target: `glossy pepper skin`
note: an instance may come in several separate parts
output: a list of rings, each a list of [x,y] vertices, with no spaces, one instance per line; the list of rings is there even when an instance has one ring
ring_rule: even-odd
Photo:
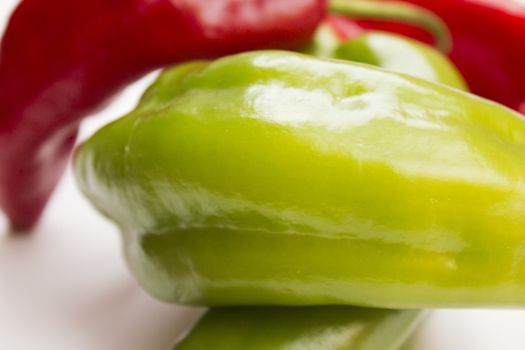
[[[35,224],[43,209],[65,166],[75,141],[80,120],[97,109],[122,88],[149,71],[173,63],[191,59],[208,58],[256,48],[298,48],[306,43],[326,10],[324,0],[165,0],[23,0],[12,15],[3,38],[0,50],[0,206],[8,216],[14,229],[29,229]]]
[[[178,303],[217,305],[250,304],[310,305],[315,304],[347,304],[392,308],[524,306],[525,302],[525,261],[523,257],[525,215],[525,119],[508,108],[443,85],[347,62],[321,59],[289,52],[265,51],[232,56],[209,63],[195,62],[167,70],[147,92],[136,111],[98,131],[76,154],[75,171],[80,187],[97,208],[121,227],[124,238],[124,251],[130,268],[145,288],[159,298]]]
[[[264,307],[215,308],[209,311],[201,319],[193,329],[173,350],[206,350],[210,349],[221,350],[304,350],[308,349],[323,350],[397,350],[420,323],[423,313],[416,310],[408,311],[373,309],[365,309],[345,306],[295,307]]]
[[[432,47],[412,39],[395,34],[385,32],[371,31],[344,42],[339,39],[327,24],[318,29],[310,46],[305,52],[320,57],[334,58],[364,63],[379,67],[396,72],[407,74],[424,79],[445,84],[449,86],[464,90],[468,89],[466,83],[457,69],[445,55]]]
[[[402,0],[408,4],[413,4],[430,10],[444,20],[448,27],[452,36],[452,47],[449,56],[465,78],[472,92],[498,102],[525,113],[525,51],[522,44],[525,40],[525,3],[514,0]],[[327,20],[343,41],[369,30],[379,30],[395,32],[427,42],[433,41],[427,32],[414,26],[409,26],[391,21],[357,20],[341,17],[331,17]],[[392,1],[377,1],[379,7]]]

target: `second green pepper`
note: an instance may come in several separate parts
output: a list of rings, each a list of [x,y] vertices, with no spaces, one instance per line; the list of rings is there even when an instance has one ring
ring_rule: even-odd
[[[409,38],[390,33],[373,31],[343,42],[339,38],[330,27],[325,25],[320,27],[317,31],[313,41],[305,52],[319,57],[334,58],[369,64],[395,72],[407,74],[424,79],[441,83],[463,90],[467,90],[467,85],[457,68],[444,54],[432,47]]]
[[[344,306],[323,306],[319,307],[256,307],[218,308],[208,311],[186,337],[173,350],[337,350],[394,350],[399,349],[419,324],[424,313],[416,310],[395,310],[367,309]]]

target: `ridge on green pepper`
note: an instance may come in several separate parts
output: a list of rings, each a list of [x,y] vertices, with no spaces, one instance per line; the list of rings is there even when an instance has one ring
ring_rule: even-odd
[[[126,260],[138,280],[153,295],[171,302],[212,305],[257,304],[303,305],[342,304],[396,308],[525,306],[525,261],[522,252],[525,241],[525,121],[516,113],[500,105],[444,85],[359,64],[321,59],[291,52],[263,51],[231,56],[208,63],[190,63],[167,70],[149,90],[135,111],[102,129],[77,150],[74,169],[81,189],[99,210],[119,225],[123,232]]]
[[[307,349],[326,350],[396,350],[400,348],[422,320],[424,312],[413,310],[398,310],[368,309],[345,306],[318,306],[314,307],[256,307],[216,308],[208,311],[186,337],[179,342],[172,350],[246,350],[303,350]]]

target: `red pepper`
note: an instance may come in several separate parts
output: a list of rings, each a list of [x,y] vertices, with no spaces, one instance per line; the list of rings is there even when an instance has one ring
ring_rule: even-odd
[[[229,53],[258,48],[295,48],[306,43],[325,12],[326,0],[29,0],[23,0],[10,19],[1,45],[0,54],[0,206],[9,217],[12,227],[16,229],[29,229],[35,224],[64,169],[75,141],[80,120],[102,106],[108,99],[126,85],[151,70],[183,60],[214,57]]]
[[[498,102],[525,113],[525,4],[510,0],[404,0],[405,3],[413,4],[432,11],[444,20],[451,32],[453,43],[449,56],[459,69],[467,81],[471,92]],[[355,36],[361,32],[371,29],[395,32],[427,42],[431,42],[431,36],[420,27],[399,23],[394,19],[390,21],[376,20],[354,20],[349,18],[333,17],[328,21],[342,39]],[[376,1],[379,8],[394,1]]]

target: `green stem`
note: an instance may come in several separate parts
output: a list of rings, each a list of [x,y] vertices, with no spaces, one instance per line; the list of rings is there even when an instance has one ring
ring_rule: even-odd
[[[444,21],[434,13],[421,7],[400,1],[390,1],[380,2],[368,0],[330,0],[330,12],[350,17],[354,19],[360,19],[398,22],[413,25],[424,29],[430,33],[434,38],[435,46],[443,52],[448,53],[451,48],[451,35]]]

